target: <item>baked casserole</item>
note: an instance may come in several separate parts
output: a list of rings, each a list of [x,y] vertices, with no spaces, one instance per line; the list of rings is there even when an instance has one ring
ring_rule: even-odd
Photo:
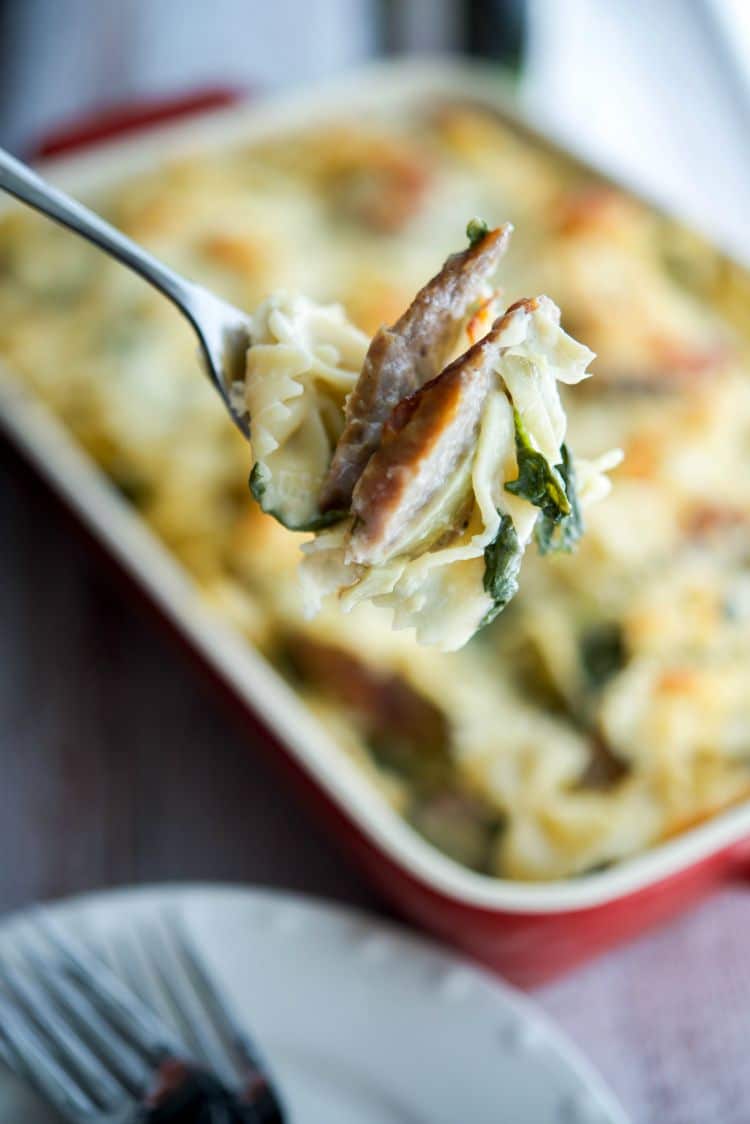
[[[248,449],[198,369],[193,337],[176,312],[141,282],[64,231],[15,213],[0,222],[0,355],[28,381],[191,574],[206,602],[245,634],[297,688],[312,712],[415,828],[456,860],[482,872],[527,881],[573,876],[627,857],[750,794],[750,392],[746,279],[696,238],[479,107],[450,103],[393,117],[341,124],[166,164],[95,200],[108,218],[171,265],[251,310],[278,288],[302,292],[323,303],[338,301],[367,336],[396,319],[459,239],[467,214],[515,223],[516,233],[503,268],[506,306],[528,293],[545,292],[561,307],[563,327],[596,350],[595,377],[566,400],[571,442],[585,458],[612,446],[626,452],[607,502],[591,510],[577,555],[527,559],[516,598],[496,621],[456,654],[423,648],[365,603],[346,616],[325,608],[312,622],[304,617],[296,575],[301,538],[258,510],[247,489]]]

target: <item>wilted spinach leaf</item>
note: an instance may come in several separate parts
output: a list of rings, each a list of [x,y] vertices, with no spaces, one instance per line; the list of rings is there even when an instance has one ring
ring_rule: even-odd
[[[566,445],[563,445],[561,451],[563,459],[557,470],[563,482],[570,508],[569,514],[558,520],[550,519],[544,512],[535,525],[535,538],[539,551],[542,555],[557,551],[569,552],[573,550],[583,534],[583,520],[577,495],[574,465]]]
[[[470,247],[474,246],[488,234],[489,230],[488,224],[482,219],[476,217],[471,219],[467,225],[466,234],[469,240]]]
[[[565,481],[558,469],[554,468],[544,456],[534,448],[517,410],[514,410],[516,454],[519,474],[517,479],[506,483],[505,487],[507,491],[539,507],[547,520],[554,524],[560,523],[571,511],[571,506],[566,493]]]
[[[518,590],[518,578],[523,552],[510,515],[502,514],[499,529],[495,539],[484,549],[485,569],[483,582],[485,591],[492,597],[494,604],[485,616],[482,625],[488,624],[502,611]]]
[[[622,629],[619,623],[604,621],[585,630],[579,638],[579,647],[581,662],[589,686],[597,690],[613,675],[622,669],[626,660],[625,644]]]

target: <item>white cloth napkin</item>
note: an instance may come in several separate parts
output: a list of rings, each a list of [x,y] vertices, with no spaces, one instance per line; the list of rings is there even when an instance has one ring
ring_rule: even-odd
[[[637,1124],[748,1124],[750,1116],[750,884],[723,890],[688,915],[535,992],[535,998],[582,1049],[609,1082]]]

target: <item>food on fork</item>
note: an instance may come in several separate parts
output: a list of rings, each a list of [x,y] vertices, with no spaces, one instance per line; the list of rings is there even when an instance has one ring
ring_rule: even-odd
[[[594,461],[575,461],[565,443],[566,420],[556,383],[576,384],[586,377],[593,353],[561,329],[559,309],[545,296],[516,301],[502,315],[489,281],[506,249],[512,229],[508,224],[491,231],[478,219],[468,224],[469,248],[450,257],[392,328],[379,330],[369,344],[338,306],[321,307],[301,297],[273,295],[254,314],[245,381],[233,389],[234,403],[249,413],[254,462],[250,485],[262,508],[290,528],[317,532],[305,545],[301,576],[309,612],[316,613],[327,596],[335,594],[345,612],[364,599],[392,608],[394,628],[414,627],[419,642],[457,650],[506,606],[517,590],[522,556],[533,536],[541,553],[572,549],[583,531],[581,507],[609,491],[605,472],[621,459],[616,450]]]

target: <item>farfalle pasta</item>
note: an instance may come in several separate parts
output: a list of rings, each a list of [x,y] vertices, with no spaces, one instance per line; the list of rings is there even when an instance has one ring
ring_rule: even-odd
[[[348,321],[340,305],[319,306],[304,296],[281,293],[266,299],[253,314],[245,381],[233,388],[234,407],[250,414],[254,462],[250,487],[260,506],[291,530],[310,530],[336,517],[319,512],[318,497],[343,426],[343,404],[354,387],[367,350],[367,337]]]

